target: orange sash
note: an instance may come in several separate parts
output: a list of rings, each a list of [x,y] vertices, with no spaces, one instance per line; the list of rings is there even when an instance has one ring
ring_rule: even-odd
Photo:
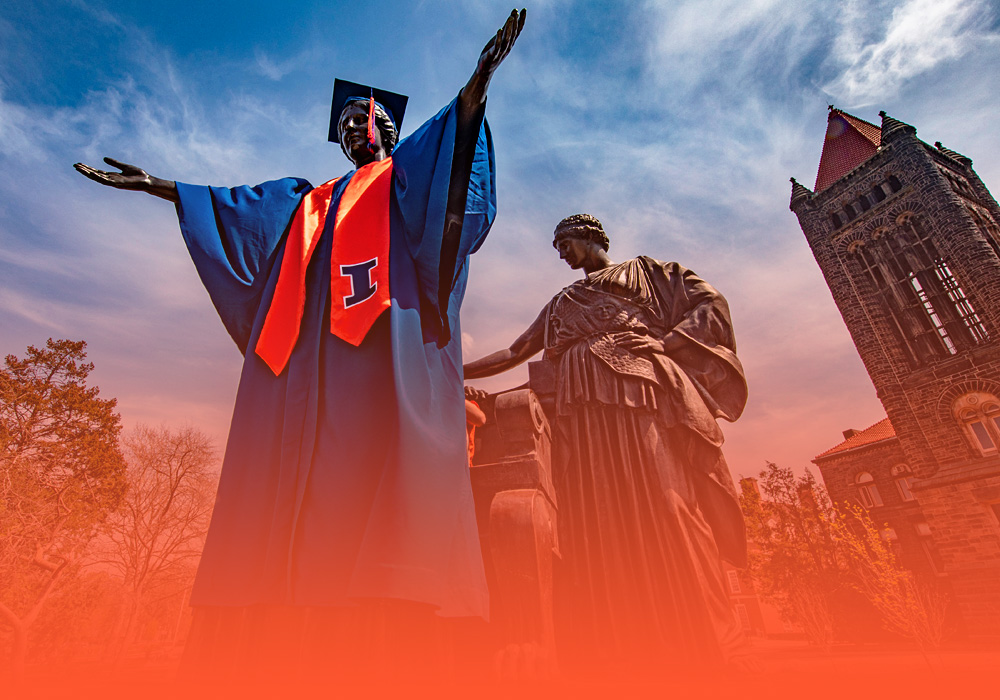
[[[359,346],[375,321],[390,304],[389,283],[389,197],[392,178],[391,158],[365,165],[356,172],[345,188],[336,213],[331,261],[331,332],[354,346]],[[312,190],[305,195],[292,221],[274,294],[255,348],[257,353],[277,376],[286,366],[299,335],[305,302],[307,268],[325,225],[335,185],[339,179],[335,179]]]

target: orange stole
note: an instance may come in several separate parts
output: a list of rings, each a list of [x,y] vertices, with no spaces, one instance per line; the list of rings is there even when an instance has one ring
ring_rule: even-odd
[[[390,306],[389,279],[389,199],[392,176],[391,157],[359,168],[345,188],[336,213],[331,261],[331,333],[357,347],[381,313]],[[305,195],[292,221],[274,294],[255,348],[256,353],[277,376],[286,366],[299,335],[306,295],[306,274],[309,262],[326,223],[334,188],[339,178],[315,188]]]

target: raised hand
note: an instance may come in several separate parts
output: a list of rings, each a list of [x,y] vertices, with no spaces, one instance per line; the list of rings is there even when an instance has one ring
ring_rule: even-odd
[[[73,167],[79,172],[90,179],[101,184],[119,189],[143,191],[158,197],[174,202],[178,201],[175,183],[151,176],[139,167],[118,161],[106,156],[103,161],[121,172],[98,170],[82,163],[75,163]]]
[[[465,87],[460,94],[461,99],[467,104],[469,109],[474,109],[485,101],[487,89],[491,78],[495,70],[510,52],[522,30],[525,22],[526,10],[522,9],[519,13],[515,8],[511,13],[505,23],[489,41],[484,48],[480,56],[476,69]]]
[[[496,67],[506,58],[523,28],[527,11],[523,8],[519,14],[515,8],[505,23],[490,40],[483,49],[477,67],[477,71],[486,72],[491,76]]]

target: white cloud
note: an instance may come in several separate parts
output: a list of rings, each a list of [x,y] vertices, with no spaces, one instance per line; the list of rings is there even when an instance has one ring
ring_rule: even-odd
[[[279,67],[266,53],[257,48],[255,55],[257,66],[260,71],[264,76],[276,81],[279,80],[288,73],[287,67]]]
[[[849,105],[856,106],[886,100],[897,93],[906,81],[929,71],[944,62],[955,60],[972,51],[979,42],[991,35],[986,27],[991,14],[989,6],[981,0],[905,0],[894,7],[886,24],[874,20],[871,13],[862,11],[862,0],[854,0],[845,4],[840,33],[834,45],[831,58],[844,67],[840,75],[824,87],[827,92]],[[873,27],[885,28],[873,36]]]
[[[726,429],[734,472],[772,458],[796,467],[835,442],[844,427],[863,427],[880,418],[873,390],[787,204],[790,174],[808,182],[818,163],[829,91],[838,100],[873,99],[929,136],[976,158],[981,172],[1000,169],[991,159],[999,150],[995,131],[986,128],[996,110],[996,41],[991,53],[973,51],[989,45],[984,1],[871,0],[845,3],[711,0],[608,4],[558,0],[531,7],[524,36],[493,82],[488,111],[497,150],[500,216],[488,242],[474,258],[463,316],[463,343],[469,358],[508,346],[556,291],[576,278],[550,246],[552,226],[563,216],[585,210],[605,220],[616,260],[640,253],[680,260],[728,295],[751,385],[751,403],[742,421]],[[74,159],[96,164],[104,154],[134,161],[161,176],[217,184],[254,182],[289,174],[324,180],[344,165],[336,146],[317,145],[327,116],[328,93],[314,99],[294,84],[300,70],[315,84],[328,80],[331,50],[265,38],[267,48],[195,63],[110,16],[100,18],[129,49],[112,82],[101,83],[71,108],[14,102],[0,91],[0,267],[17,271],[21,287],[5,279],[0,311],[8,353],[55,333],[89,339],[104,390],[122,398],[122,412],[156,424],[178,411],[218,422],[222,433],[238,371],[236,355],[183,250],[169,205],[146,197],[103,189],[71,172]],[[400,8],[409,30],[394,61],[365,57],[365,69],[391,76],[391,84],[413,86],[407,131],[454,95],[488,34],[510,8],[475,2],[449,14],[450,23],[478,29],[460,32],[440,21],[442,1],[426,0],[420,9]],[[572,25],[600,26],[604,18],[620,19],[627,44],[591,54],[573,43]],[[476,384],[493,390],[515,386],[527,378],[525,368]],[[103,303],[77,304],[75,296],[89,285],[108,296]],[[936,86],[912,79],[946,67]],[[345,50],[334,72],[359,66]],[[450,34],[457,36],[447,50],[428,38]],[[0,54],[0,75],[16,75]],[[40,192],[59,191],[58,207]],[[346,38],[356,27],[339,25]]]
[[[261,74],[273,81],[279,81],[295,71],[304,69],[311,62],[317,59],[317,52],[308,47],[297,53],[284,59],[276,58],[259,47],[254,49],[254,56],[256,67]]]
[[[779,0],[723,0],[675,2],[660,0],[653,0],[647,4],[654,15],[659,15],[660,29],[655,47],[662,55],[680,57],[689,60],[716,52],[719,46],[729,44],[738,35],[750,29],[758,29],[766,24],[777,25],[777,9],[784,4]],[[782,16],[787,17],[796,13],[787,13]]]

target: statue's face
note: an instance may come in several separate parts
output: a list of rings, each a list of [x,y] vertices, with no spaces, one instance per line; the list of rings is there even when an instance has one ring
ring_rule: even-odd
[[[381,131],[377,128],[373,128],[373,133],[376,153],[372,153],[368,146],[368,111],[358,101],[347,105],[343,111],[339,121],[339,133],[341,144],[351,159],[358,167],[378,159],[379,152],[384,155]]]
[[[593,252],[592,248],[598,244],[590,240],[571,236],[564,236],[556,242],[555,246],[560,255],[560,259],[564,260],[572,269],[578,269],[582,268]]]

